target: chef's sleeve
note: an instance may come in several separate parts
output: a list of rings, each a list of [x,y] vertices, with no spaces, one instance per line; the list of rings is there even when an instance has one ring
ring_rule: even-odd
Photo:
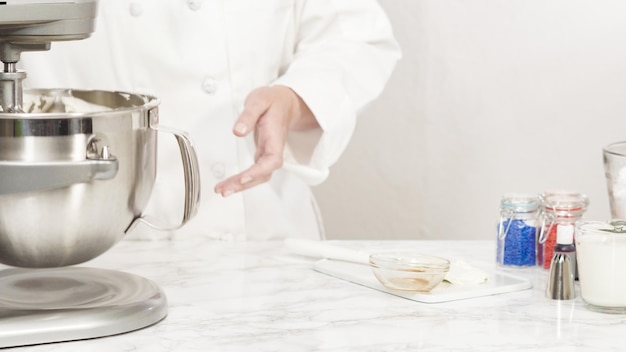
[[[295,51],[292,59],[285,71],[273,84],[288,86],[300,96],[314,114],[321,128],[316,130],[301,132],[291,131],[288,136],[285,151],[284,168],[298,175],[311,185],[319,184],[328,177],[330,166],[336,162],[346,147],[353,133],[358,114],[369,103],[380,95],[401,55],[399,47],[394,37],[391,25],[383,9],[375,0],[311,0],[302,2]]]

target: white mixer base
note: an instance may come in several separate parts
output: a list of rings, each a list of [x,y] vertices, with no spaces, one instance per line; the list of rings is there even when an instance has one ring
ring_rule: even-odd
[[[157,323],[167,315],[167,299],[162,290],[153,282],[142,277],[117,271],[93,268],[73,267],[48,269],[23,269],[13,268],[0,271],[0,348],[85,339],[113,335],[139,329]]]

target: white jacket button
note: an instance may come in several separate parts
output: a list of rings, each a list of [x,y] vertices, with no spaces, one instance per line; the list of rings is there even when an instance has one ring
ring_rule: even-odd
[[[138,17],[142,15],[143,13],[143,8],[141,3],[135,2],[131,2],[129,7],[129,11],[132,17]]]
[[[188,6],[190,10],[195,11],[199,10],[202,6],[202,0],[187,0],[187,6]]]
[[[217,80],[211,77],[206,77],[203,81],[201,85],[202,90],[208,94],[212,95],[216,93],[218,84]]]
[[[218,162],[211,164],[211,172],[214,177],[219,180],[223,179],[225,175],[225,165],[222,163]]]

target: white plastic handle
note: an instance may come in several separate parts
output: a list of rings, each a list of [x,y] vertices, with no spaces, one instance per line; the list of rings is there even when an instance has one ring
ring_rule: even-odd
[[[331,245],[324,241],[320,241],[301,239],[289,238],[284,240],[284,244],[293,252],[302,255],[319,258],[325,258],[345,261],[369,265],[369,253],[364,252]]]

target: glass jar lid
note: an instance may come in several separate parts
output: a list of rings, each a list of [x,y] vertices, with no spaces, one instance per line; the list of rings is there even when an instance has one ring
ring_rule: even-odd
[[[541,200],[538,195],[521,193],[508,193],[502,197],[500,206],[503,211],[517,213],[522,213],[533,212],[537,210],[541,204]]]
[[[588,208],[589,201],[586,195],[576,192],[566,192],[558,193],[544,192],[541,197],[544,209],[548,211],[565,212],[583,212]]]

